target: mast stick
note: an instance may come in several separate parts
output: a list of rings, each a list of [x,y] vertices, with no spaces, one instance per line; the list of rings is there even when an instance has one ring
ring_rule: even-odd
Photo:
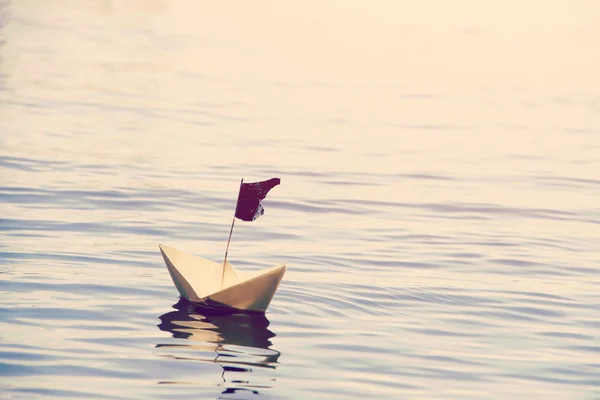
[[[226,249],[223,265],[222,278],[221,289],[223,288],[225,271],[225,267],[227,262],[228,250],[230,244],[231,236],[232,238],[232,233],[236,218],[235,215],[237,211],[237,207],[239,202],[239,195],[240,195],[243,182],[243,178],[242,177],[240,184],[240,186],[236,203],[236,210],[235,210],[230,231]]]

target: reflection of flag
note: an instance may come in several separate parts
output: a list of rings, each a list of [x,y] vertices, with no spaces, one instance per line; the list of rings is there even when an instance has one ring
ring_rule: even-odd
[[[264,214],[264,209],[260,203],[266,196],[269,191],[275,186],[280,184],[280,178],[273,178],[266,181],[250,183],[243,183],[240,188],[235,214],[235,217],[245,221],[252,221]]]

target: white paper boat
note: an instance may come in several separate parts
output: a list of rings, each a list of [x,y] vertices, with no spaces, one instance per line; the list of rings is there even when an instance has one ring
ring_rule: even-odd
[[[227,260],[220,264],[203,258],[188,254],[167,246],[159,245],[163,257],[172,279],[181,296],[191,301],[212,307],[226,307],[244,311],[264,313],[268,307],[286,270],[286,266],[284,264],[254,272],[237,271]]]

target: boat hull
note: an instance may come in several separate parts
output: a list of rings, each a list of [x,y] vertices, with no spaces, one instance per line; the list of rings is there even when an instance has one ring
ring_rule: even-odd
[[[167,246],[159,245],[163,258],[175,286],[183,298],[198,304],[209,307],[254,313],[265,313],[273,298],[286,270],[286,266],[282,265],[250,273],[235,270],[228,262],[219,264],[199,257],[188,254]]]

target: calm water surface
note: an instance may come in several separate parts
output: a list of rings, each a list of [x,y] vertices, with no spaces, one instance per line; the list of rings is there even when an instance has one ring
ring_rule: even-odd
[[[257,2],[0,0],[0,399],[132,399],[219,398],[600,399],[600,381],[600,5],[595,1],[326,2],[278,3]],[[161,242],[217,261],[222,259],[240,178],[258,181],[276,176],[283,180],[264,203],[266,214],[256,222],[236,224],[230,253],[232,264],[249,271],[286,261],[289,269],[265,317],[208,315],[179,299],[156,246]]]

